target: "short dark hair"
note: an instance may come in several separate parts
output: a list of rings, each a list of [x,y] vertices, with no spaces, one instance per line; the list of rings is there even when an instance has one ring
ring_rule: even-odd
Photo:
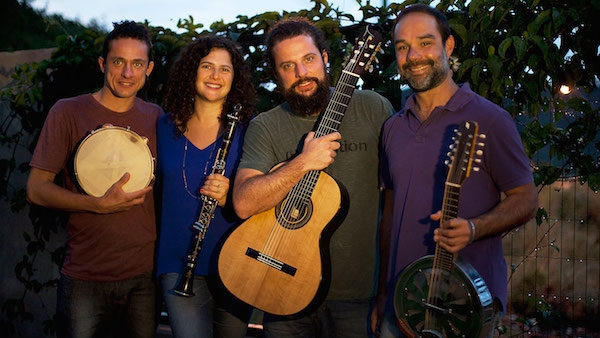
[[[291,17],[280,21],[271,28],[267,35],[265,40],[266,50],[267,66],[274,76],[277,76],[275,64],[275,59],[273,53],[273,47],[280,42],[287,39],[302,35],[306,35],[310,36],[320,52],[324,51],[329,52],[329,48],[324,35],[321,30],[316,27],[312,22],[302,17]]]
[[[442,42],[445,43],[448,38],[451,34],[451,29],[448,21],[445,15],[441,12],[435,8],[425,4],[414,4],[409,6],[408,6],[398,14],[398,15],[395,19],[393,26],[394,31],[395,31],[397,24],[407,15],[411,13],[420,13],[427,14],[435,18],[437,24],[438,30],[442,38]]]
[[[196,82],[200,61],[214,49],[224,49],[229,53],[233,66],[234,76],[231,88],[223,105],[221,117],[221,124],[226,123],[226,115],[233,111],[233,107],[238,103],[243,106],[239,116],[242,123],[248,122],[254,113],[256,101],[256,94],[252,79],[252,73],[239,48],[234,42],[224,37],[213,35],[206,35],[198,38],[183,49],[178,59],[172,67],[167,85],[167,91],[163,101],[163,107],[170,117],[174,121],[180,132],[187,130],[187,124],[193,115],[196,92]]]
[[[118,23],[113,22],[113,30],[105,37],[103,45],[102,57],[106,60],[108,54],[111,47],[110,43],[114,40],[122,38],[132,38],[144,42],[148,48],[148,59],[152,61],[152,38],[148,29],[145,25],[130,21],[122,21]]]

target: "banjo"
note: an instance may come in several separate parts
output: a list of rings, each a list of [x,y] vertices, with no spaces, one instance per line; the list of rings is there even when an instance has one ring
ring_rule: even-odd
[[[128,128],[107,125],[92,131],[83,140],[78,147],[74,157],[74,172],[76,180],[80,187],[89,195],[97,197],[103,196],[109,188],[123,176],[126,172],[130,173],[130,179],[123,187],[124,192],[133,192],[147,187],[154,178],[154,159],[147,143],[147,139],[140,136]]]

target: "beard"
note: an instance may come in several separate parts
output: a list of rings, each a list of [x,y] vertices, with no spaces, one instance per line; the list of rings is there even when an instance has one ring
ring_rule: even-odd
[[[290,86],[290,88],[283,90],[282,95],[296,114],[300,116],[308,116],[320,113],[325,109],[328,103],[330,94],[329,81],[329,77],[326,72],[324,79],[320,80],[315,77],[306,77],[300,79]],[[312,94],[307,96],[296,93],[295,88],[301,83],[308,80],[310,80],[315,82],[317,86],[315,92]]]
[[[430,59],[408,62],[401,67],[400,74],[407,82],[410,88],[415,92],[422,92],[430,90],[440,85],[445,79],[450,70],[446,55],[445,51],[438,59]],[[419,76],[412,76],[410,73],[409,68],[415,67],[422,65],[428,65],[432,67],[428,74]]]

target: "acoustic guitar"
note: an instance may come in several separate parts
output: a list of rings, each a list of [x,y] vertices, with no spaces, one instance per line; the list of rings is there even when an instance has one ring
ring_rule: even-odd
[[[398,324],[403,333],[410,337],[487,337],[493,328],[494,317],[492,297],[484,281],[473,267],[467,262],[437,245],[433,256],[426,256],[412,263],[401,274],[396,284],[394,294],[394,305]],[[457,217],[461,186],[472,170],[477,171],[477,167],[472,167],[473,162],[480,162],[480,159],[474,159],[475,154],[481,155],[482,151],[476,146],[484,146],[478,140],[486,137],[482,134],[478,134],[478,126],[476,122],[468,121],[462,124],[456,132],[450,154],[452,161],[446,161],[449,166],[443,201],[441,224],[449,220]]]
[[[251,217],[232,232],[223,245],[218,260],[218,273],[226,288],[235,296],[256,308],[272,314],[292,316],[319,305],[329,289],[330,274],[328,242],[333,232],[343,220],[347,212],[347,194],[342,186],[325,172],[318,170],[306,173],[281,202],[271,209]],[[320,116],[315,127],[315,138],[338,131],[343,117],[361,74],[370,67],[376,53],[380,47],[381,39],[367,28],[356,44],[324,112]]]

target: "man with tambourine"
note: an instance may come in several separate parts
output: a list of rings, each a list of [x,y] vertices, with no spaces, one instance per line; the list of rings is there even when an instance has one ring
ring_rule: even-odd
[[[155,290],[152,278],[154,244],[156,233],[153,196],[151,187],[156,149],[156,123],[162,112],[161,108],[135,97],[154,67],[151,58],[152,43],[150,34],[145,26],[129,21],[114,24],[114,30],[105,38],[102,56],[97,59],[104,76],[104,85],[98,92],[60,100],[51,108],[30,164],[32,168],[27,185],[27,198],[32,203],[69,212],[65,261],[62,267],[57,296],[57,336],[107,336],[125,333],[132,337],[152,337],[155,329]],[[62,173],[64,178],[62,187],[54,183],[55,176]]]

